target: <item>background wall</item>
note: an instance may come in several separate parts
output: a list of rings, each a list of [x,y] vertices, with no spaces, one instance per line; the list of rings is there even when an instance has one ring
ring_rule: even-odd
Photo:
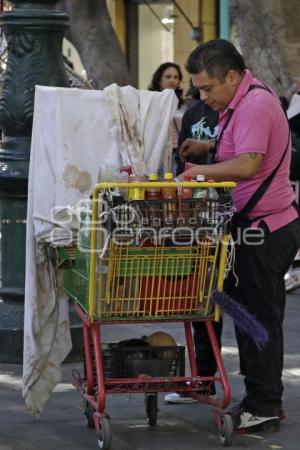
[[[112,22],[112,24],[115,30],[120,43],[122,48],[125,53],[126,49],[126,37],[125,14],[125,5],[124,0],[106,0],[107,5]]]
[[[131,1],[137,5],[138,11],[137,52],[136,56],[137,62],[137,87],[143,89],[147,89],[153,73],[160,64],[167,61],[173,61],[177,63],[181,66],[184,76],[183,87],[185,91],[188,87],[189,83],[189,77],[184,69],[184,65],[189,54],[199,42],[191,38],[192,30],[191,26],[187,21],[172,1],[153,1],[155,2],[148,1],[149,6],[143,2]],[[218,0],[176,0],[178,4],[195,28],[199,26],[203,42],[214,38],[218,36],[217,9]],[[126,18],[125,9],[130,2],[123,0],[106,0],[111,19],[113,25],[124,52],[126,52],[126,33],[131,26],[137,25],[128,23],[126,32]],[[159,19],[168,16],[174,19],[174,24],[167,24],[166,27],[171,31],[167,31]]]
[[[147,89],[153,73],[161,63],[168,61],[174,61],[174,34],[170,25],[168,25],[170,31],[168,32],[153,14],[146,5],[139,5],[139,26],[138,41],[139,45],[138,60],[138,68],[139,76],[138,80],[140,89]],[[157,13],[158,17],[164,18],[166,5],[152,5],[151,8]]]

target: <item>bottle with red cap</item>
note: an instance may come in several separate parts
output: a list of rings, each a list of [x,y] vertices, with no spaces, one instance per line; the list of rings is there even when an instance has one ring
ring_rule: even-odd
[[[182,198],[187,199],[189,199],[193,197],[193,189],[190,187],[183,187],[182,190]],[[185,174],[183,176],[183,181],[186,182],[191,182],[193,177],[191,175]]]

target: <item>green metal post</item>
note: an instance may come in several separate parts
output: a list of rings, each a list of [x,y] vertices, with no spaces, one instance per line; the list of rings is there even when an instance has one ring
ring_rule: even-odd
[[[68,26],[68,15],[55,10],[56,0],[34,1],[12,0],[13,9],[3,13],[0,17],[0,27],[4,32],[8,45],[8,53],[7,66],[0,82],[0,128],[2,132],[2,140],[0,144],[0,212],[1,234],[1,281],[0,294],[3,298],[24,296],[25,267],[25,241],[28,173],[30,153],[30,147],[34,102],[34,93],[35,85],[61,86],[68,86],[68,81],[64,69],[62,54],[62,42],[64,34]]]
[[[0,26],[5,35],[8,45],[7,65],[4,73],[0,78],[0,130],[2,130],[2,140],[0,144],[0,233],[1,237],[0,248],[0,362],[22,362],[24,302],[26,220],[28,175],[34,102],[35,85],[58,86],[68,86],[62,55],[62,41],[68,25],[68,15],[55,9],[58,0],[11,0],[12,10],[4,12],[0,17]]]

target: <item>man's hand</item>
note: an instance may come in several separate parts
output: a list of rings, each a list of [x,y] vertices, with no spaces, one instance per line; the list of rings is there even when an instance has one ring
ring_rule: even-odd
[[[186,175],[191,176],[194,180],[198,174],[204,175],[206,180],[215,180],[216,182],[229,181],[239,181],[253,178],[255,176],[261,165],[264,157],[264,153],[249,152],[251,153],[243,153],[231,159],[213,164],[205,165],[194,165],[189,169],[176,177],[177,181],[182,181]]]
[[[182,143],[182,144],[179,150],[179,155],[182,162],[184,162],[187,160],[188,156],[199,156],[208,152],[211,147],[214,141],[204,140],[201,141],[189,138]]]
[[[196,180],[197,176],[197,175],[202,174],[202,170],[201,168],[205,167],[206,169],[206,166],[194,165],[191,168],[176,176],[176,180],[179,181],[184,181],[184,178],[187,176],[192,177],[190,178]]]

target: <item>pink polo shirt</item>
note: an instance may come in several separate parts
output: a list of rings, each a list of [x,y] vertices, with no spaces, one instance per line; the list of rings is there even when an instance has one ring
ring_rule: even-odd
[[[262,163],[255,176],[250,179],[239,181],[233,192],[233,204],[240,212],[252,195],[278,164],[288,143],[289,129],[288,124],[278,98],[267,91],[262,89],[254,89],[248,92],[249,86],[253,84],[262,84],[253,77],[250,71],[246,70],[238,89],[228,108],[235,110],[219,144],[216,159],[219,162],[227,160],[244,153],[260,153],[264,155]],[[289,178],[289,174],[291,155],[291,142],[287,153],[280,167],[266,192],[249,214],[251,218],[263,216],[271,232],[289,223],[297,217],[297,212],[291,203],[296,199]],[[220,127],[224,126],[228,109],[220,114]],[[255,221],[252,225],[256,227],[260,221]]]

